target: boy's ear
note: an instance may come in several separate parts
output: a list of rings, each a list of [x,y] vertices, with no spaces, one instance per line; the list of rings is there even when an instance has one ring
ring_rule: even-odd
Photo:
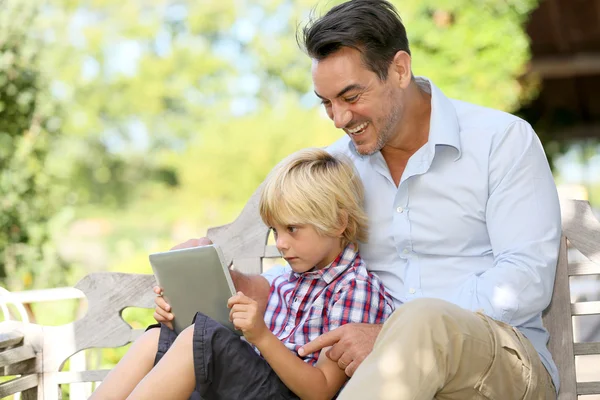
[[[342,210],[339,214],[338,219],[339,224],[340,222],[339,228],[336,233],[339,237],[343,236],[343,234],[346,230],[348,225],[348,216],[347,212]]]

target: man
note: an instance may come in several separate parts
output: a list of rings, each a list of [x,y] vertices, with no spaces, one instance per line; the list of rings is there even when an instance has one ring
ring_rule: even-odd
[[[535,399],[556,398],[558,373],[546,346],[548,335],[542,324],[541,313],[551,298],[560,237],[560,213],[555,185],[540,142],[528,123],[512,115],[447,98],[429,79],[412,76],[410,51],[404,26],[392,5],[384,0],[352,0],[337,6],[304,28],[301,39],[311,60],[314,88],[332,121],[348,134],[328,149],[351,156],[366,188],[366,207],[370,222],[370,238],[360,248],[370,270],[379,275],[398,308],[385,325],[348,324],[327,333],[300,349],[300,356],[333,345],[327,354],[352,377],[339,399],[376,399]],[[256,297],[261,297],[267,284],[260,278],[235,275],[236,284],[254,288]],[[183,247],[203,242],[189,241]]]

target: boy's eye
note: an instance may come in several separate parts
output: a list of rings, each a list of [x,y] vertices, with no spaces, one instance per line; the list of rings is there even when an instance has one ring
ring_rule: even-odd
[[[271,227],[269,229],[271,230],[275,238],[277,238],[277,230],[275,228]]]
[[[298,228],[295,226],[288,226],[287,229],[289,233],[294,233],[296,232]]]

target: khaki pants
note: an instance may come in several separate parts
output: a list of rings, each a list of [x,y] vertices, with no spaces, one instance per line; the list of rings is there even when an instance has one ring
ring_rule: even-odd
[[[419,299],[399,307],[385,324],[377,339],[373,351],[362,363],[339,396],[339,400],[361,400],[368,399],[391,400],[435,399],[442,400],[467,399],[512,400],[556,399],[556,393],[550,377],[531,343],[517,330],[506,324],[494,320],[480,313],[474,313],[447,302],[435,299]]]

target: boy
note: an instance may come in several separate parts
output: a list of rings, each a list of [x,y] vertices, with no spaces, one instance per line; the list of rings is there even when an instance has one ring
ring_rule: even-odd
[[[205,399],[329,399],[334,397],[347,380],[344,370],[326,356],[316,353],[300,358],[297,354],[298,349],[320,335],[347,323],[381,323],[392,313],[392,302],[378,278],[368,272],[358,253],[358,242],[367,240],[366,217],[363,210],[363,190],[361,182],[350,163],[319,149],[307,149],[290,156],[274,169],[266,180],[259,204],[260,215],[264,222],[273,229],[277,247],[291,268],[275,279],[271,285],[266,311],[263,316],[257,302],[240,292],[229,299],[230,317],[237,329],[243,332],[246,342],[226,328],[200,313],[196,315],[194,324],[177,336],[163,324],[160,329],[158,352],[156,345],[158,329],[149,330],[134,346],[94,394],[94,398],[109,398],[109,391],[117,398],[145,399],[154,398],[187,399],[195,389]],[[135,388],[135,376],[146,375]],[[158,363],[152,368],[154,353]]]

